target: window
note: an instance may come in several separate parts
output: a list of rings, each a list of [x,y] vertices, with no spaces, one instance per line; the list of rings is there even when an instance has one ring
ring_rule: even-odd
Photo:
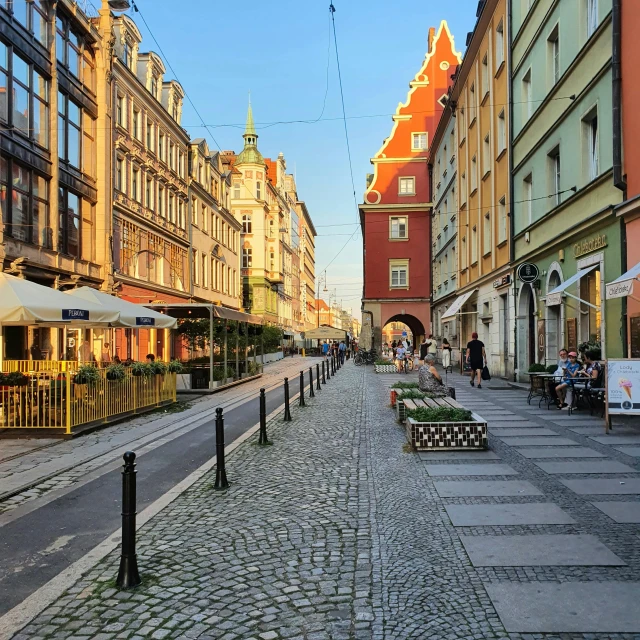
[[[597,111],[594,109],[587,117],[583,119],[583,123],[585,160],[585,164],[587,171],[586,179],[589,181],[593,180],[599,176],[599,146],[598,123]]]
[[[412,150],[416,151],[427,150],[427,133],[412,133]]]
[[[163,186],[159,186],[158,193],[158,213],[161,217],[165,217],[165,190]]]
[[[390,288],[398,288],[409,289],[409,265],[408,261],[392,261],[390,263]]]
[[[271,238],[275,237],[275,230],[274,221],[272,218],[269,222],[269,235]]]
[[[491,166],[490,138],[489,133],[484,137],[483,150],[483,176],[490,172]]]
[[[79,169],[81,168],[81,108],[64,94],[59,91],[58,98],[58,153],[61,160],[65,160],[71,165]]]
[[[133,55],[133,47],[130,41],[126,37],[122,47],[122,61],[128,69],[132,69]]]
[[[482,85],[483,99],[488,94],[490,89],[489,78],[488,55],[489,54],[485,54],[484,58],[482,60]]]
[[[477,254],[478,246],[477,229],[474,225],[472,229],[471,240],[471,265],[475,264],[477,261]]]
[[[476,155],[473,155],[471,162],[471,192],[474,192],[477,188],[477,162]]]
[[[175,224],[175,196],[172,192],[168,192],[168,214],[167,219],[171,222]]]
[[[153,123],[147,121],[146,132],[146,141],[147,147],[150,151],[154,151],[154,147],[153,140],[154,142],[153,129]]]
[[[498,243],[500,244],[506,241],[507,237],[507,222],[506,201],[506,197],[503,196],[499,201],[498,208]]]
[[[527,225],[532,224],[533,220],[533,214],[532,216],[533,206],[533,187],[532,174],[530,174],[524,178],[523,183],[523,201],[524,209],[526,213],[526,217]]]
[[[496,67],[498,70],[504,61],[504,27],[502,19],[498,25],[496,29],[496,37],[495,41],[496,53]]]
[[[185,229],[185,219],[184,212],[185,204],[183,200],[182,199],[178,199],[178,219],[177,223],[178,225],[181,229]]]
[[[506,148],[506,126],[505,113],[504,109],[498,114],[498,149],[500,155]]]
[[[145,203],[146,207],[153,210],[153,182],[151,178],[147,178],[146,182]]]
[[[400,177],[399,180],[399,195],[415,195],[415,177]]]
[[[160,133],[159,135],[158,152],[158,156],[161,161],[165,161],[165,138],[164,134]]]
[[[154,98],[158,99],[158,94],[159,80],[158,76],[154,73],[151,78],[150,85],[150,91]]]
[[[238,182],[234,182],[233,187],[233,198],[235,199],[239,199],[240,197],[240,183]]]
[[[252,232],[252,219],[251,215],[243,215],[242,218],[242,225],[243,233],[246,234],[251,234]]]
[[[126,192],[126,187],[124,183],[124,159],[119,157],[116,161],[116,189],[122,192]]]
[[[33,171],[22,166],[15,161],[0,157],[0,204],[5,235],[24,242],[52,249],[52,234],[49,221],[49,182]]]
[[[408,237],[407,229],[408,229],[408,217],[390,217],[390,239],[404,239]]]
[[[169,157],[168,162],[170,169],[174,170],[175,172],[175,146],[171,141],[169,144]]]
[[[461,241],[460,264],[460,269],[467,269],[467,241],[466,236],[463,236]]]
[[[598,26],[598,0],[586,0],[587,26],[587,38],[591,37],[596,30]]]
[[[17,20],[30,31],[31,31],[39,42],[46,47],[48,46],[48,34],[47,5],[46,0],[14,0],[13,3],[9,0],[6,4],[8,9],[11,9],[14,17]],[[0,0],[0,6],[5,6],[5,2]]]
[[[523,77],[522,84],[522,98],[524,113],[524,120],[526,121],[531,118],[533,113],[532,92],[531,69],[529,68]]]
[[[133,112],[133,135],[135,139],[140,140],[142,135],[141,128],[141,114],[139,110],[134,107]]]
[[[132,196],[136,202],[140,202],[140,169],[134,164],[132,171]]]
[[[257,181],[256,184],[256,199],[261,200],[262,198],[261,190],[262,192],[262,190],[260,181]]]
[[[77,258],[81,258],[81,237],[82,229],[81,225],[82,217],[82,198],[64,188],[59,188],[59,219],[58,242],[58,251]],[[90,207],[89,202],[84,205]]]
[[[56,18],[56,47],[57,57],[60,62],[69,69],[72,74],[79,79],[82,79],[82,71],[84,52],[86,48],[91,53],[90,47],[84,44],[83,39],[74,33],[67,20],[58,14]]]
[[[83,172],[91,177],[96,178],[97,172],[96,122],[88,113],[83,112],[82,117],[82,168]]]
[[[208,229],[208,213],[206,205],[203,202],[201,209],[202,230],[206,233]]]
[[[211,288],[218,291],[218,283],[216,267],[216,259],[213,257],[211,257],[210,262],[211,276],[210,274],[211,282]]]
[[[208,285],[208,260],[207,255],[203,252],[201,257],[202,263],[202,270],[201,268],[202,276],[202,286],[207,289]]]
[[[270,251],[270,271],[273,272],[275,271],[275,253],[274,251]]]
[[[491,241],[491,217],[490,212],[487,212],[484,217],[483,224],[483,255],[487,255],[491,253],[492,242]]]
[[[547,40],[548,66],[548,74],[550,85],[553,86],[560,80],[560,54],[559,31],[557,23]]]
[[[460,205],[466,203],[467,197],[467,191],[466,174],[462,173],[460,177]]]
[[[243,268],[252,268],[252,248],[243,248],[242,255],[242,264]]]
[[[549,159],[551,191],[550,191],[555,197],[555,206],[559,205],[562,201],[561,184],[561,167],[560,150],[558,146],[548,155]]]
[[[475,86],[473,82],[470,87],[469,103],[469,107],[471,112],[470,117],[472,123],[475,119],[475,108],[476,104],[475,97]]]
[[[116,120],[117,124],[121,126],[126,128],[126,100],[124,96],[118,95],[116,101]]]
[[[194,249],[193,254],[193,281],[195,285],[199,285],[199,268],[200,264],[199,262],[198,251]]]
[[[26,136],[41,146],[49,148],[49,83],[34,67],[12,52],[10,48],[0,42],[0,120],[8,123],[14,127],[17,132]],[[12,86],[10,91],[9,82],[11,78]],[[11,65],[12,72],[9,71]]]

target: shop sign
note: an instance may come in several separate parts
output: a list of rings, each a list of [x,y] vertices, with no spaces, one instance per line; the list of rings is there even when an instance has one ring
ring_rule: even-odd
[[[89,311],[80,309],[62,309],[62,320],[67,321],[79,320],[88,321],[89,319]]]
[[[545,360],[546,342],[546,321],[543,319],[539,319],[537,322],[537,348],[538,362],[542,362]]]
[[[573,248],[574,257],[579,257],[586,254],[606,247],[607,245],[606,234],[602,234],[592,238],[583,240],[575,244]]]
[[[136,317],[136,325],[139,326],[155,326],[155,319],[152,317]]]
[[[517,271],[517,275],[520,281],[526,283],[531,283],[538,279],[539,274],[539,270],[536,264],[530,263],[524,263],[519,266]]]
[[[493,282],[493,287],[495,288],[499,288],[503,286],[509,285],[511,282],[511,278],[510,274],[506,274],[508,275],[505,275],[500,278],[495,279]]]
[[[628,281],[610,283],[606,285],[606,298],[609,299],[615,298],[624,297],[631,295],[633,291],[633,280],[626,280]]]
[[[640,413],[640,360],[616,360],[608,359],[606,381],[608,410],[608,414],[624,414],[628,415]]]
[[[546,299],[546,305],[547,307],[560,305],[562,302],[562,292],[547,294]]]

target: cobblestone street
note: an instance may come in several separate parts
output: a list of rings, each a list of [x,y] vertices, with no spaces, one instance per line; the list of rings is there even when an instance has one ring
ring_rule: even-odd
[[[466,379],[451,375],[459,402],[488,419],[490,430],[490,452],[410,453],[403,430],[389,406],[389,389],[397,375],[375,375],[371,367],[356,368],[349,361],[304,407],[293,406],[293,422],[284,424],[281,413],[267,425],[272,446],[259,447],[256,434],[237,448],[226,461],[231,488],[222,494],[213,490],[215,471],[207,474],[138,531],[138,562],[144,583],[134,591],[120,592],[113,586],[120,555],[114,551],[15,636],[15,640],[59,638],[90,639],[192,638],[226,640],[466,639],[627,640],[640,637],[638,536],[640,480],[637,476],[640,435],[624,428],[605,438],[602,420],[580,413],[573,416],[528,404],[521,390],[471,389]]]

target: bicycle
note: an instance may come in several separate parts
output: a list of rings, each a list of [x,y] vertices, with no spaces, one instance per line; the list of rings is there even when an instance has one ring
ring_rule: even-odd
[[[377,353],[375,349],[368,351],[361,348],[356,354],[354,358],[354,365],[358,366],[370,364],[374,364],[377,357]]]
[[[402,365],[402,370],[406,374],[414,369],[414,362],[412,354],[403,354],[402,360],[401,367]]]

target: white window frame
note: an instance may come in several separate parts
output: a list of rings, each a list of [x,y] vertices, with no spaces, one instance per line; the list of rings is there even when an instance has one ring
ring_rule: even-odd
[[[471,160],[471,192],[473,193],[477,188],[477,155],[474,155]]]
[[[484,138],[483,143],[483,177],[487,175],[491,170],[491,136],[489,131]]]
[[[506,241],[508,236],[507,223],[506,196],[504,196],[499,200],[498,207],[498,244],[501,244]]]
[[[532,81],[532,70],[530,66],[523,76],[522,81],[522,99],[524,111],[524,119],[526,123],[533,115],[533,104]]]
[[[496,38],[495,42],[496,54],[496,69],[499,69],[502,64],[505,60],[504,53],[504,23],[502,19],[501,19],[496,29]]]
[[[527,214],[527,226],[532,224],[533,220],[533,178],[531,173],[523,179],[523,203],[525,206]]]
[[[471,266],[477,263],[478,259],[478,237],[477,228],[475,225],[472,227],[471,240]]]
[[[415,176],[404,176],[398,178],[398,195],[403,196],[415,196]],[[410,185],[410,191],[408,188]]]
[[[595,107],[582,120],[585,133],[584,138],[585,149],[584,154],[587,180],[591,181],[597,178],[599,174],[599,128],[598,111]]]
[[[498,115],[498,155],[505,151],[507,147],[506,122],[506,116],[505,111],[503,108]]]
[[[409,289],[409,260],[389,260],[389,289]],[[396,284],[394,284],[394,272],[396,275]],[[404,279],[402,276],[404,273]]]
[[[426,151],[428,148],[428,132],[412,132],[412,143],[411,150],[415,152]],[[416,140],[420,143],[416,146]]]
[[[586,28],[587,38],[589,38],[594,34],[598,27],[599,22],[598,19],[598,0],[586,0]]]
[[[491,254],[492,246],[492,224],[491,213],[487,212],[483,217],[483,257]]]
[[[396,240],[404,240],[408,239],[408,216],[390,216],[389,221],[389,239]],[[404,234],[401,234],[402,226],[404,226]]]

